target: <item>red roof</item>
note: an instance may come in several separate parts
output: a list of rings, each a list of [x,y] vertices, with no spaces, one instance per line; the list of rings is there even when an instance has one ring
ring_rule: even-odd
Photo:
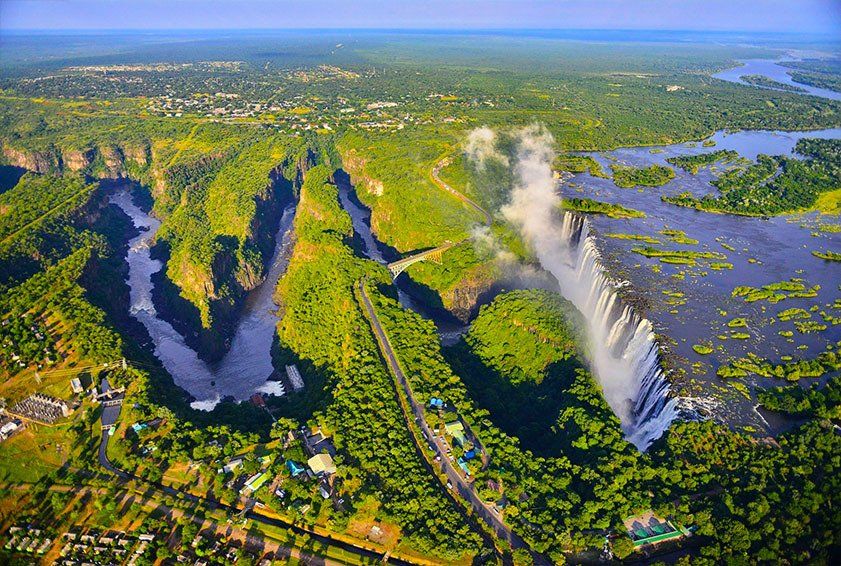
[[[266,403],[261,394],[256,393],[251,396],[250,400],[255,406],[260,407],[266,407]]]

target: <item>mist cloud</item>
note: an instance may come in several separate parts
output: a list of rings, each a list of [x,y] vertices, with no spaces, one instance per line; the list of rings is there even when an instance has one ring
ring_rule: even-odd
[[[496,146],[497,138],[496,132],[487,127],[482,127],[472,130],[469,134],[464,149],[470,160],[475,164],[478,169],[483,170],[488,160],[494,160],[508,166],[509,162],[507,157],[497,150]]]

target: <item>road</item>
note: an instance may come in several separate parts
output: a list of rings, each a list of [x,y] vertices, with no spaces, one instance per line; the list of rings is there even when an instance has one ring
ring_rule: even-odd
[[[383,562],[405,566],[413,564],[385,553],[379,552],[355,545],[347,541],[324,535],[294,523],[275,517],[264,515],[252,509],[245,512],[245,517],[259,523],[287,529],[299,535],[306,535],[319,543],[338,548],[377,562]],[[146,480],[114,466],[107,457],[107,446],[111,437],[104,430],[99,449],[99,463],[105,469],[125,481],[132,480],[152,487],[157,491],[170,496],[183,499],[206,506],[212,509],[222,509],[232,516],[240,513],[244,510],[208,498],[197,496],[191,493]]]
[[[436,185],[440,188],[448,192],[477,211],[484,217],[486,226],[490,227],[493,221],[490,213],[474,201],[468,197],[453,188],[439,177],[440,170],[447,166],[451,163],[451,158],[447,157],[440,160],[433,168],[431,172],[431,176]]]
[[[412,415],[403,413],[410,428],[409,419],[413,418],[430,441],[440,459],[440,466],[454,490],[495,533],[499,538],[508,542],[512,549],[522,548],[530,550],[527,544],[504,523],[499,515],[478,496],[471,483],[463,477],[460,469],[448,457],[441,439],[433,435],[432,431],[426,421],[423,405],[417,402],[407,379],[399,364],[395,353],[380,323],[365,289],[364,281],[359,281],[359,289],[364,308],[375,334],[382,354],[393,375],[403,390],[411,406]],[[536,564],[550,564],[543,556],[533,553]],[[427,447],[420,444],[417,438],[412,434],[421,453],[425,455]]]

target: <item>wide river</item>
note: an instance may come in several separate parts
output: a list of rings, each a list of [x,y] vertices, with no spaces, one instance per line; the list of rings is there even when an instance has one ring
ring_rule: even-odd
[[[782,355],[810,358],[841,338],[841,325],[831,326],[823,332],[803,334],[796,329],[794,323],[773,320],[778,311],[798,307],[813,311],[811,321],[823,322],[819,311],[841,316],[832,304],[841,298],[841,264],[813,257],[812,251],[841,250],[841,221],[838,215],[796,214],[765,219],[709,213],[664,203],[660,197],[689,191],[697,196],[716,191],[710,182],[723,166],[702,169],[696,176],[675,167],[676,178],[662,187],[638,189],[619,188],[610,180],[581,173],[559,186],[565,197],[586,197],[621,205],[645,212],[646,218],[612,219],[605,216],[590,216],[606,263],[612,274],[631,283],[631,292],[645,301],[643,311],[664,338],[668,366],[675,367],[679,394],[686,396],[715,397],[721,404],[716,413],[729,422],[757,425],[766,424],[752,408],[755,402],[745,398],[728,383],[715,376],[716,368],[732,357],[752,352],[778,363]],[[841,138],[841,128],[812,132],[777,132],[773,131],[719,132],[710,138],[715,147],[705,147],[700,143],[687,143],[658,147],[623,148],[615,151],[590,153],[608,173],[613,162],[642,168],[654,164],[670,166],[666,158],[730,149],[753,161],[758,154],[791,155],[798,138]],[[608,237],[607,234],[634,234],[660,240],[659,248],[722,252],[734,268],[718,271],[708,268],[704,259],[695,267],[665,264],[630,251],[644,242]],[[821,286],[816,299],[786,299],[774,305],[762,300],[752,303],[730,296],[736,286],[747,285],[755,287],[800,277],[810,286]],[[694,245],[676,244],[660,231],[677,228],[700,243]],[[717,349],[710,355],[698,355],[691,346],[705,342]],[[728,322],[737,317],[747,318],[748,328],[728,328]],[[767,386],[773,382],[759,378],[748,383]],[[736,331],[749,333],[748,339],[731,338]],[[790,339],[778,333],[782,330],[795,332]]]
[[[128,254],[130,298],[131,315],[143,324],[152,339],[155,354],[177,384],[195,399],[191,406],[196,409],[210,410],[225,397],[239,401],[246,399],[257,391],[281,396],[285,393],[283,385],[278,381],[268,380],[274,372],[270,352],[278,321],[273,295],[277,282],[287,267],[293,241],[291,228],[295,212],[295,205],[288,205],[283,213],[275,241],[276,245],[266,279],[260,286],[250,292],[228,352],[218,363],[210,364],[201,359],[186,343],[183,336],[168,322],[158,317],[152,298],[153,283],[151,277],[163,268],[163,263],[150,257],[150,246],[161,223],[137,206],[128,190],[121,190],[110,196],[110,201],[129,216],[141,233],[129,242]]]
[[[772,79],[777,82],[800,88],[806,91],[804,94],[835,100],[841,100],[841,93],[804,84],[793,81],[788,73],[794,69],[781,65],[780,63],[800,61],[796,59],[782,59],[778,60],[762,59],[741,60],[742,65],[734,68],[728,69],[713,75],[714,78],[741,84],[749,84],[740,79],[741,77],[751,75],[761,75]],[[757,87],[761,88],[771,88],[769,87]]]

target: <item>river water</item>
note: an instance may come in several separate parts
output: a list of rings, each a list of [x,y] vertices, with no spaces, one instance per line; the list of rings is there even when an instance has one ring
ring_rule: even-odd
[[[582,173],[561,184],[560,190],[565,197],[585,197],[618,204],[645,212],[645,219],[613,219],[597,215],[590,215],[603,260],[613,276],[629,280],[630,296],[642,299],[644,314],[653,321],[656,331],[663,336],[669,366],[686,373],[678,382],[681,397],[712,396],[722,401],[716,414],[727,422],[765,426],[763,419],[753,409],[756,400],[747,400],[728,383],[714,376],[716,368],[733,356],[745,356],[749,351],[778,363],[781,355],[810,358],[841,338],[841,325],[831,326],[824,332],[800,334],[792,322],[773,320],[777,312],[794,307],[823,310],[837,317],[841,314],[832,304],[840,298],[841,264],[814,258],[811,251],[841,250],[841,220],[838,215],[796,214],[766,219],[709,213],[663,203],[660,197],[689,191],[697,196],[717,191],[709,182],[724,168],[715,165],[694,175],[674,167],[676,178],[660,188],[624,189],[605,179]],[[814,132],[777,132],[773,131],[719,132],[710,138],[716,146],[704,147],[700,142],[658,147],[625,148],[608,152],[590,153],[609,173],[612,162],[643,168],[653,164],[665,165],[668,157],[712,152],[721,149],[732,149],[752,160],[759,154],[791,155],[797,139],[815,137],[840,139],[841,128]],[[644,242],[606,237],[610,233],[634,234],[659,239],[662,249],[713,251],[725,254],[734,269],[717,271],[708,268],[704,259],[695,268],[665,264],[630,251]],[[756,287],[796,277],[804,279],[809,286],[821,285],[816,299],[788,299],[772,305],[765,301],[750,303],[730,296],[735,286],[747,285]],[[679,245],[659,232],[664,229],[679,229],[700,242],[696,245]],[[691,347],[704,341],[717,348],[711,355],[698,355]],[[735,317],[746,317],[749,327],[733,329],[726,324]],[[780,383],[760,378],[745,381],[760,387]],[[750,334],[746,340],[729,337],[734,330]],[[779,335],[779,330],[794,331],[792,339]],[[823,322],[818,311],[812,313],[812,321]],[[665,293],[683,293],[683,297],[670,296]]]
[[[163,263],[150,257],[150,248],[161,222],[138,207],[128,189],[123,189],[111,195],[109,200],[127,214],[141,233],[130,241],[126,259],[129,266],[130,314],[144,325],[152,339],[155,354],[172,377],[175,383],[195,399],[191,405],[194,409],[211,410],[224,398],[231,398],[237,401],[245,400],[257,391],[279,396],[285,393],[283,385],[278,381],[269,381],[274,371],[270,354],[278,320],[273,295],[277,282],[287,267],[293,243],[292,224],[296,208],[292,203],[284,209],[275,241],[276,245],[265,281],[249,294],[229,351],[218,363],[210,364],[201,359],[186,343],[183,336],[157,314],[152,298],[153,283],[151,277],[163,268]]]
[[[780,64],[788,61],[793,62],[799,59],[782,59],[776,60],[760,59],[741,60],[742,65],[734,68],[728,69],[713,75],[714,78],[741,84],[748,84],[741,80],[741,76],[754,75],[761,75],[787,85],[798,87],[805,90],[806,94],[834,100],[841,100],[841,93],[826,89],[818,88],[793,81],[788,72],[794,70]]]

